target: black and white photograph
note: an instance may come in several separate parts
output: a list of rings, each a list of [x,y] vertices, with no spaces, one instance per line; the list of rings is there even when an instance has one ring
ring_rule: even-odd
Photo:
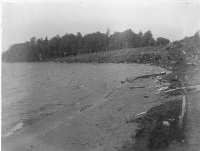
[[[1,143],[1,151],[8,151],[200,151],[200,0],[92,0],[45,0],[18,0],[1,0],[1,7]]]

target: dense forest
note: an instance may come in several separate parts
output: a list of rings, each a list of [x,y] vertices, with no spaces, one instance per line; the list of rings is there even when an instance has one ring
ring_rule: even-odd
[[[115,32],[111,35],[109,29],[107,29],[106,33],[97,32],[84,35],[84,37],[79,31],[76,35],[72,34],[66,34],[61,37],[58,35],[50,39],[46,37],[45,39],[33,37],[28,41],[24,43],[16,44],[11,45],[7,51],[2,53],[2,60],[6,62],[33,62],[46,61],[53,58],[58,58],[72,56],[76,56],[77,54],[81,54],[98,52],[111,50],[115,50],[140,47],[155,46],[166,45],[171,42],[167,38],[159,37],[155,40],[151,31],[148,30],[144,33],[141,31],[137,34],[130,29],[126,30],[123,32]]]

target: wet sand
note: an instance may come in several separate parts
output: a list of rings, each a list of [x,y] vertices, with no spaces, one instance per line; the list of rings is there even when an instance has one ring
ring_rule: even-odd
[[[200,113],[199,88],[200,80],[199,68],[195,67],[188,67],[184,66],[183,68],[179,67],[170,74],[165,75],[164,73],[157,75],[142,76],[137,78],[129,78],[125,81],[121,81],[121,86],[108,93],[105,85],[82,102],[82,107],[76,109],[80,112],[67,119],[67,113],[63,111],[41,121],[22,131],[2,140],[3,145],[1,150],[10,150],[21,151],[25,150],[44,151],[60,151],[64,150],[75,151],[83,150],[88,151],[108,151],[112,150],[121,151],[133,150],[137,151],[154,150],[184,150],[186,151],[199,150],[200,146],[200,122],[199,117]]]
[[[130,115],[139,113],[147,110],[151,108],[153,104],[159,103],[154,99],[150,97],[156,97],[158,96],[153,96],[151,91],[156,91],[157,88],[148,88],[152,86],[157,84],[154,79],[147,79],[144,81],[137,81],[133,83],[126,81],[117,88],[112,90],[108,94],[108,87],[105,85],[103,85],[83,101],[82,100],[80,104],[81,108],[77,108],[77,113],[68,118],[68,111],[61,111],[39,122],[16,133],[9,137],[2,139],[2,150],[20,150],[18,151],[27,150],[105,150],[119,149],[127,141],[131,141],[132,133],[137,129],[137,124],[128,124],[126,121]]]

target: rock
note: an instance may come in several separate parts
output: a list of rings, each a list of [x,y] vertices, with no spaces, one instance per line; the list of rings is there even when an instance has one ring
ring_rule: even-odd
[[[167,121],[163,121],[163,125],[170,126],[170,123]]]
[[[121,81],[121,85],[122,84],[126,83],[126,81]]]

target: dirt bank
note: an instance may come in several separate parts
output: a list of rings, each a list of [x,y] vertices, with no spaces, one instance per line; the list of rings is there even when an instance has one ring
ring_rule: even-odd
[[[138,128],[134,136],[135,142],[132,146],[133,150],[170,150],[178,150],[188,150],[186,151],[195,150],[200,150],[200,122],[199,118],[196,117],[200,115],[200,107],[199,109],[200,101],[199,97],[200,83],[200,69],[197,67],[188,67],[185,65],[181,66],[177,66],[176,70],[169,74],[159,79],[158,80],[162,86],[158,91],[156,95],[160,96],[160,104],[153,107],[144,114],[136,120],[132,121],[134,123],[138,123]]]
[[[155,47],[149,47],[137,48],[127,49],[107,51],[94,53],[86,54],[80,54],[76,56],[67,57],[48,60],[49,62],[66,63],[134,63],[146,63],[151,62],[155,59],[158,59],[154,62],[157,62],[161,56],[162,55],[163,57],[163,52],[166,52],[166,46],[159,46]],[[145,55],[147,54],[147,57],[144,58],[149,59],[145,61],[145,59],[141,60],[143,57],[140,57]],[[150,57],[153,59],[146,58],[149,57]]]

